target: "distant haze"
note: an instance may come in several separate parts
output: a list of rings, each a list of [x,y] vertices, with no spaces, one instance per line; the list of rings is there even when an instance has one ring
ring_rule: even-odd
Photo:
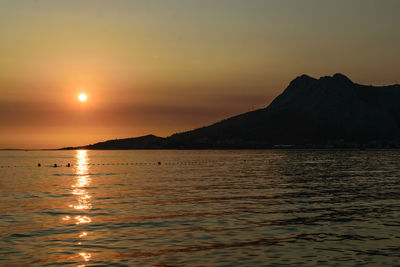
[[[162,136],[206,125],[236,114],[265,106],[285,88],[292,79],[304,73],[316,77],[342,72],[358,83],[380,85],[400,83],[400,0],[345,0],[335,1],[313,0],[294,1],[284,0],[198,0],[158,0],[135,1],[121,0],[105,1],[1,0],[0,8],[0,148],[52,148],[83,145],[109,139],[139,136],[151,133]],[[77,101],[80,92],[87,93],[88,99],[84,104]]]

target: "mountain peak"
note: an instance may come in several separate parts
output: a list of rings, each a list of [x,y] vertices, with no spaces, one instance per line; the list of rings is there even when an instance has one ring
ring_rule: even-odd
[[[331,80],[344,82],[348,82],[353,83],[350,78],[349,78],[345,75],[341,73],[336,73],[332,76],[323,76],[319,78],[319,80]],[[306,83],[312,81],[316,81],[317,79],[305,74],[304,74],[295,78],[292,82],[299,83]]]
[[[353,83],[348,77],[343,74],[339,73],[337,73],[333,75],[332,78],[336,80],[344,81]]]
[[[287,88],[293,88],[302,87],[306,86],[315,81],[316,81],[316,79],[312,77],[305,74],[302,75],[297,77],[291,81],[289,87]]]
[[[303,74],[299,76],[294,79],[293,81],[307,81],[314,80],[316,79],[308,75],[304,74]]]

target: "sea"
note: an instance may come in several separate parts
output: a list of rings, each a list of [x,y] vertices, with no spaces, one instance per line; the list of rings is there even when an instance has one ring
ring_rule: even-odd
[[[400,264],[400,150],[277,150],[160,150],[102,151],[79,150],[61,151],[0,151],[0,266],[241,266],[392,266]]]

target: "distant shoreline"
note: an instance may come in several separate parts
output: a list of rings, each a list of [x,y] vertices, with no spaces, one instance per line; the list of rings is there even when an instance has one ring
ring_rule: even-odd
[[[70,151],[81,150],[104,151],[202,151],[230,151],[251,150],[255,151],[260,150],[317,150],[361,150],[359,151],[368,150],[395,150],[400,149],[400,147],[302,147],[280,148],[274,148],[269,148],[149,148],[143,149],[145,148],[120,149],[101,149],[79,148],[75,148],[67,149],[63,148],[59,149],[0,149],[0,151],[18,151],[22,152],[45,151]]]
[[[47,151],[56,150],[60,150],[58,149],[9,149],[5,148],[7,149],[0,149],[0,151]]]

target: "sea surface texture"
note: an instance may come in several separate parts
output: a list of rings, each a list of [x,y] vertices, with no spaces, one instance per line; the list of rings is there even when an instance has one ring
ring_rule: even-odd
[[[0,266],[55,266],[59,265],[84,266],[267,266],[293,265],[314,266],[369,265],[392,266],[400,263],[400,150],[270,150],[248,151],[243,150],[221,151],[4,151],[0,152]]]

